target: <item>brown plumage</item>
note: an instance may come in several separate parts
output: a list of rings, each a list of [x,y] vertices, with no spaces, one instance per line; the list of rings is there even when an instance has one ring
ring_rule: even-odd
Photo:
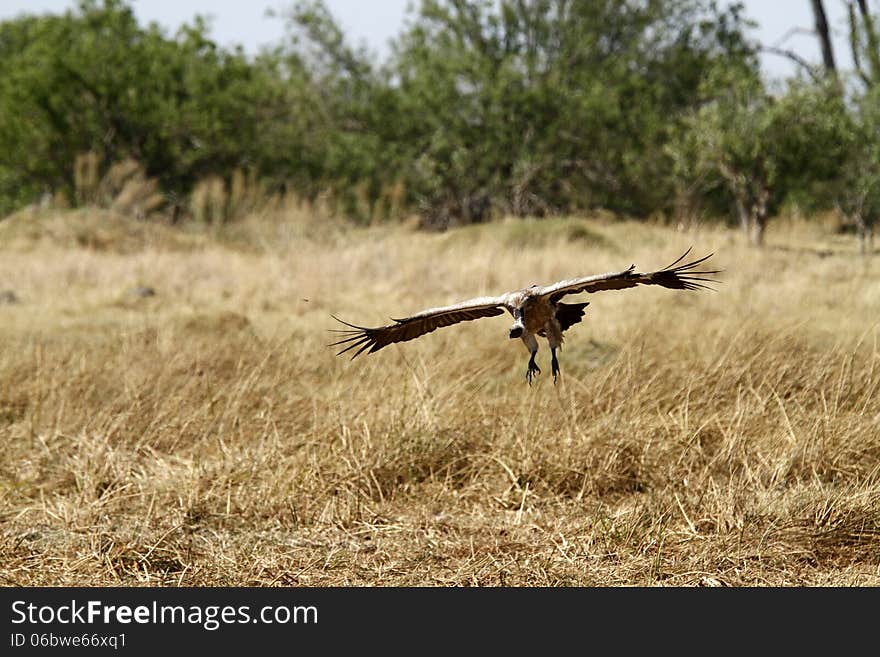
[[[453,305],[429,309],[405,318],[393,320],[394,324],[373,328],[358,326],[332,316],[350,329],[334,331],[344,336],[329,346],[343,346],[337,356],[355,349],[352,359],[364,352],[373,353],[390,344],[411,340],[440,328],[458,323],[502,314],[506,310],[514,317],[514,323],[509,332],[510,339],[520,337],[531,353],[526,376],[530,384],[534,375],[541,373],[534,360],[539,347],[535,336],[547,337],[551,349],[553,378],[555,383],[560,369],[556,354],[563,341],[563,332],[581,320],[588,302],[568,304],[559,301],[567,295],[624,289],[641,285],[657,285],[671,289],[682,290],[712,289],[705,284],[718,281],[708,277],[721,270],[698,270],[699,266],[713,254],[679,265],[690,252],[690,248],[681,257],[663,269],[646,273],[636,272],[633,264],[626,270],[561,281],[547,286],[533,286],[494,297],[479,297]]]

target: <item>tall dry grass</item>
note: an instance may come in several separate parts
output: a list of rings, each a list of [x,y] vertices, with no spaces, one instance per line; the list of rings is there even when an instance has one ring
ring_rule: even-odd
[[[738,233],[696,226],[683,230],[625,222],[562,220],[499,223],[428,235],[388,226],[350,231],[291,208],[286,221],[246,220],[211,239],[191,234],[184,245],[156,232],[120,250],[43,237],[11,221],[0,223],[0,287],[12,289],[21,302],[0,307],[0,445],[0,576],[5,584],[179,585],[877,585],[880,576],[880,262],[856,258],[854,244],[795,223],[772,223],[763,253],[740,246]],[[328,347],[331,312],[356,323],[375,324],[429,306],[587,273],[664,266],[692,244],[726,270],[717,293],[687,293],[649,288],[593,294],[585,321],[568,332],[558,387],[545,373],[532,388],[525,384],[527,352],[505,336],[510,318],[490,318],[449,328],[355,361],[337,358]],[[131,295],[134,286],[152,286],[155,297]],[[538,363],[550,370],[545,346]]]
[[[100,207],[119,215],[137,219],[146,219],[159,210],[166,202],[165,196],[159,191],[158,179],[148,177],[141,164],[134,159],[128,158],[109,165],[102,176],[101,171],[101,157],[94,150],[80,154],[76,159],[74,165],[74,193],[76,204],[92,211]],[[55,207],[59,209],[65,207],[56,202]]]

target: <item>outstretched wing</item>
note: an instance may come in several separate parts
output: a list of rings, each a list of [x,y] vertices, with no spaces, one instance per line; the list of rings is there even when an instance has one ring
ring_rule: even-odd
[[[337,320],[351,329],[333,331],[343,335],[342,339],[328,345],[333,346],[346,345],[336,355],[358,348],[352,359],[366,350],[372,353],[390,344],[414,339],[440,328],[463,322],[502,314],[505,308],[504,297],[480,297],[454,305],[429,309],[404,319],[393,319],[394,324],[373,328],[363,327],[351,324],[333,316]]]
[[[711,254],[684,264],[679,264],[692,250],[688,249],[683,255],[664,269],[647,273],[636,272],[633,264],[626,270],[561,281],[551,285],[534,290],[535,294],[548,297],[553,304],[566,295],[586,292],[591,293],[600,291],[625,289],[639,285],[659,285],[667,288],[684,290],[713,289],[704,283],[714,283],[719,281],[706,277],[718,273],[722,270],[701,270],[697,268],[714,254]]]

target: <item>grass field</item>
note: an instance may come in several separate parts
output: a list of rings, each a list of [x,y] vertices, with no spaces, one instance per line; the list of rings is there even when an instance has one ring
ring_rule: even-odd
[[[277,224],[254,219],[211,233],[124,221],[99,211],[15,217],[0,223],[0,290],[10,290],[0,308],[0,578],[3,585],[880,585],[880,258],[859,259],[854,238],[793,221],[771,222],[766,250],[747,249],[737,233],[714,227],[674,227],[609,220],[509,221],[431,235],[389,225],[356,230],[294,212]],[[644,270],[665,266],[690,246],[725,270],[716,292],[676,292],[652,287],[594,294],[585,321],[568,331],[559,386],[552,383],[546,341],[537,357],[544,373],[531,388],[525,382],[527,351],[508,337],[509,316],[467,322],[350,362],[329,348],[332,313],[357,324],[376,325],[423,308],[580,275],[637,267]]]

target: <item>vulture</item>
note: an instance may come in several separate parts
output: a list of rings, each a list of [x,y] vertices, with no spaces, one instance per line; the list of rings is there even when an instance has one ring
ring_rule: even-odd
[[[582,319],[589,302],[563,303],[562,299],[569,295],[624,289],[642,285],[656,285],[675,290],[713,289],[706,283],[718,283],[710,277],[722,271],[698,268],[714,254],[680,264],[692,250],[688,249],[682,256],[663,269],[645,273],[635,271],[635,264],[621,271],[564,280],[545,286],[534,285],[494,297],[479,297],[448,306],[431,308],[401,319],[391,319],[394,323],[374,328],[355,325],[331,315],[335,320],[349,328],[331,331],[341,334],[341,339],[327,346],[342,346],[337,356],[355,349],[352,359],[364,352],[373,353],[393,343],[408,341],[450,325],[503,314],[505,310],[511,314],[514,321],[508,332],[509,339],[520,338],[530,353],[526,376],[529,385],[541,371],[535,361],[538,348],[537,336],[546,338],[550,348],[553,380],[556,384],[560,369],[556,352],[562,345],[564,332]]]

